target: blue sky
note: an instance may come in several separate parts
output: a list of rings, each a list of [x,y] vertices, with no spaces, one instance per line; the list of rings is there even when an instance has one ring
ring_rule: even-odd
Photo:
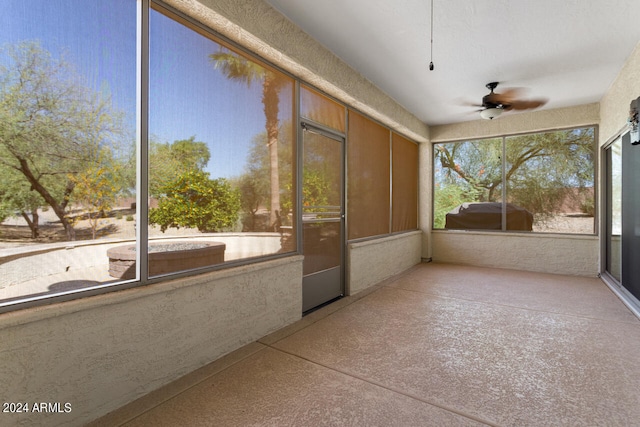
[[[250,87],[228,79],[212,66],[209,56],[220,48],[217,44],[152,10],[151,14],[150,81],[150,133],[163,143],[195,136],[197,141],[207,142],[211,152],[211,159],[207,168],[213,177],[238,175],[246,159],[247,151],[255,135],[264,132],[265,121],[261,99],[261,85],[258,81]],[[136,0],[3,0],[0,18],[0,45],[13,44],[26,40],[39,40],[43,47],[57,57],[64,51],[66,58],[95,90],[109,89],[115,107],[126,112],[130,126],[135,124],[136,93]]]
[[[129,0],[92,1],[80,0],[3,0],[0,16],[0,45],[15,44],[26,40],[37,41],[56,58],[64,52],[67,61],[75,66],[76,70],[87,79],[87,84],[99,91],[105,84],[109,87],[115,104],[120,110],[135,113],[136,25],[136,2]]]
[[[249,87],[243,83],[227,79],[220,71],[215,69],[208,55],[219,51],[219,45],[187,28],[156,12],[152,12],[150,22],[151,31],[150,72],[150,133],[159,136],[166,141],[182,139],[195,135],[196,140],[208,143],[211,153],[211,160],[208,168],[213,176],[228,176],[233,165],[245,160],[247,150],[253,137],[264,130],[265,121],[261,98],[262,85],[255,83]],[[231,93],[232,97],[221,95]]]

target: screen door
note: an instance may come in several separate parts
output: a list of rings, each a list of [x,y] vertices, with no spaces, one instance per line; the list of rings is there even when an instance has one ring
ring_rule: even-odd
[[[302,164],[302,186],[301,197],[302,251],[304,256],[303,271],[303,311],[307,311],[344,294],[344,273],[343,269],[344,247],[344,189],[343,166],[344,138],[325,132],[303,123],[303,132],[301,152]]]

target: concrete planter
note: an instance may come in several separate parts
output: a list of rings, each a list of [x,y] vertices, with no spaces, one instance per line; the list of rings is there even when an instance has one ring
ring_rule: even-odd
[[[149,266],[149,276],[155,276],[180,271],[188,270],[223,263],[226,244],[219,242],[203,242],[173,241],[164,243],[150,243],[149,248],[148,260]],[[135,279],[136,271],[136,244],[113,247],[106,252],[109,259],[109,275],[119,279]]]

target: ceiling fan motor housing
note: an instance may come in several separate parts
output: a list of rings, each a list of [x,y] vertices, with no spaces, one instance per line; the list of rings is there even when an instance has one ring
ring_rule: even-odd
[[[501,108],[503,109],[508,106],[502,102],[500,102],[500,95],[494,93],[494,89],[498,86],[499,82],[492,82],[485,85],[491,92],[483,97],[482,102],[482,106],[487,109],[496,108]]]

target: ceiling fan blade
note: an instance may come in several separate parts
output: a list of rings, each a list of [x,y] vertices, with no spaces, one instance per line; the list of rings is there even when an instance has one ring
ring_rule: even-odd
[[[525,110],[538,108],[545,105],[548,101],[548,99],[544,99],[540,99],[520,100],[516,100],[510,103],[509,109],[518,110]]]
[[[525,89],[521,88],[507,88],[498,93],[490,93],[483,98],[488,102],[496,104],[511,104],[515,99],[522,98],[526,91]]]
[[[471,107],[482,108],[482,105],[477,103],[477,102],[464,101],[460,101],[457,103],[461,106],[467,107]]]

